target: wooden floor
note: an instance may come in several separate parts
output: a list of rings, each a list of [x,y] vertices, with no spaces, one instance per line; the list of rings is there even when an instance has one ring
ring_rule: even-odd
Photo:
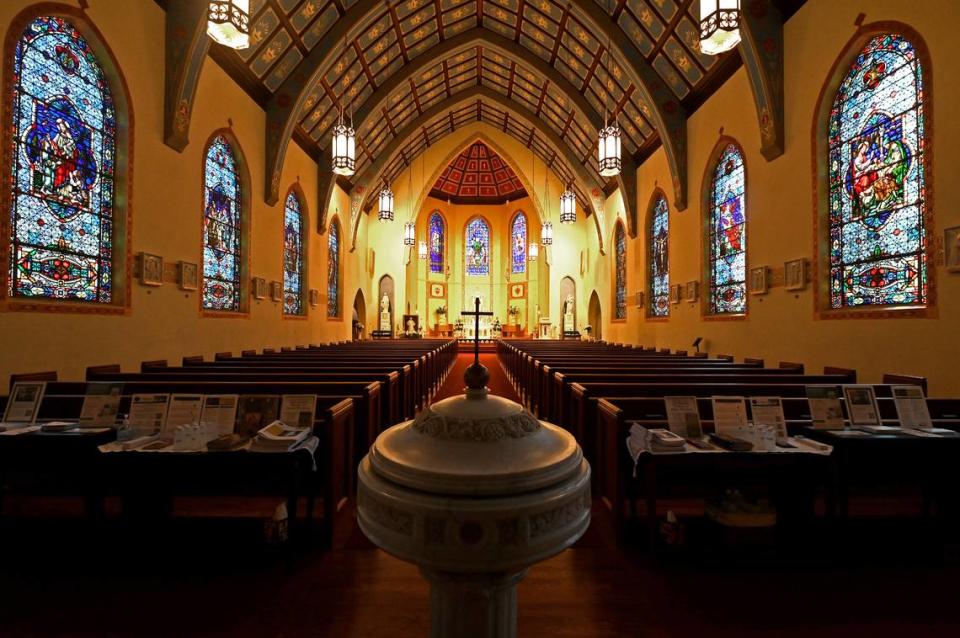
[[[125,529],[114,521],[95,531],[78,521],[37,518],[0,524],[0,637],[45,636],[114,638],[147,637],[257,637],[414,638],[428,635],[428,590],[416,569],[372,547],[345,513],[349,523],[331,551],[311,549],[284,551],[263,546],[259,525],[181,520],[164,527]],[[930,555],[926,543],[888,526],[863,528],[850,537],[848,546],[798,548],[797,554],[776,556],[736,545],[722,551],[688,551],[654,561],[643,549],[617,549],[610,544],[609,518],[596,506],[594,521],[585,538],[573,548],[533,568],[520,586],[519,634],[525,638],[581,638],[751,636],[827,637],[894,636],[906,638],[960,636],[960,618],[956,604],[960,562],[956,556]],[[489,362],[494,388],[507,382],[495,362]],[[453,393],[460,382],[453,374],[442,393]]]

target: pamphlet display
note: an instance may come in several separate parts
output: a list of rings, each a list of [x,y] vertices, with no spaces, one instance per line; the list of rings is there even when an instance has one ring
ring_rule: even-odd
[[[3,417],[3,423],[34,423],[46,386],[46,382],[19,382],[14,384]]]
[[[121,399],[123,384],[104,382],[93,382],[87,384],[86,392],[79,419],[79,428],[110,427],[115,426]]]
[[[280,416],[279,420],[289,426],[300,428],[312,428],[315,420],[315,412],[317,399],[316,395],[300,394],[294,395],[282,395]]]
[[[695,439],[702,438],[703,434],[702,427],[699,415],[696,397],[692,396],[666,396],[665,400],[669,430],[675,434],[684,438]]]
[[[713,410],[714,422],[714,429],[717,434],[722,434],[738,430],[748,425],[744,398],[736,396],[715,396],[711,398]]]
[[[197,425],[200,424],[203,401],[203,396],[198,394],[173,394],[170,399],[164,432],[171,433],[178,427],[183,426]]]
[[[839,430],[844,428],[843,412],[840,400],[840,393],[836,386],[812,386],[806,387],[809,407],[811,412],[813,427],[817,429],[828,430]]]
[[[252,437],[260,430],[278,418],[279,397],[274,395],[248,395],[241,397],[238,410],[239,416],[236,428],[236,433],[242,436]]]
[[[750,402],[753,421],[756,426],[772,426],[775,430],[776,437],[777,441],[783,441],[788,438],[788,434],[783,409],[781,397],[751,397]]]
[[[200,420],[211,432],[215,432],[219,435],[228,435],[233,433],[236,420],[239,395],[205,395]]]
[[[880,426],[881,422],[879,411],[873,387],[869,385],[844,385],[843,389],[851,425],[858,426]]]
[[[892,386],[892,391],[900,424],[902,428],[913,429],[932,429],[933,425],[922,387],[913,385]]]
[[[147,434],[153,434],[162,431],[164,427],[169,399],[169,394],[135,394],[131,399],[129,418],[129,426],[132,430]]]

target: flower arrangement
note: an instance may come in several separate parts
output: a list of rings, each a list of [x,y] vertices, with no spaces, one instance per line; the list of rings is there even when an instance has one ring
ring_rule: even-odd
[[[447,312],[447,308],[445,306],[441,306],[436,309],[435,313],[440,316],[446,316]]]

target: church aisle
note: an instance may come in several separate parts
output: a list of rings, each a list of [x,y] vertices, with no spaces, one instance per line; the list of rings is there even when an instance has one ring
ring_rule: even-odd
[[[447,378],[433,398],[433,402],[463,393],[464,384],[463,379],[463,374],[466,369],[473,361],[474,354],[468,344],[461,344],[457,359]],[[492,394],[498,395],[519,403],[520,399],[515,391],[501,366],[496,354],[480,352],[480,363],[489,369],[490,377],[488,386]]]

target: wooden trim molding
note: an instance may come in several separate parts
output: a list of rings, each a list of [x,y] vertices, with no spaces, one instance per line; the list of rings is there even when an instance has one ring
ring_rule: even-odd
[[[917,31],[905,23],[893,21],[881,21],[859,25],[835,60],[822,85],[811,121],[811,171],[813,202],[813,258],[811,264],[814,293],[814,319],[893,319],[916,318],[934,319],[938,317],[936,279],[938,238],[935,229],[934,208],[933,79],[932,62],[926,42]],[[829,241],[821,241],[821,235],[829,231],[827,147],[826,132],[834,95],[853,61],[870,38],[881,33],[899,33],[913,44],[920,65],[923,79],[924,147],[923,162],[924,176],[924,218],[926,247],[927,301],[926,306],[888,306],[876,308],[856,308],[834,309],[830,307],[829,272]]]
[[[134,122],[131,94],[117,59],[103,35],[82,9],[54,2],[42,2],[27,7],[15,16],[7,29],[3,50],[3,122],[13,121],[13,66],[14,52],[28,24],[39,16],[50,15],[65,18],[79,31],[97,56],[97,61],[109,83],[117,120],[114,164],[113,239],[112,275],[113,279],[113,301],[105,303],[13,297],[8,294],[11,238],[10,210],[13,202],[14,164],[9,161],[0,162],[0,179],[5,186],[0,193],[0,204],[3,210],[0,221],[0,311],[83,314],[94,315],[129,315],[131,310],[133,262],[132,249]],[[12,126],[2,126],[2,147],[6,158],[13,158],[17,134]]]

